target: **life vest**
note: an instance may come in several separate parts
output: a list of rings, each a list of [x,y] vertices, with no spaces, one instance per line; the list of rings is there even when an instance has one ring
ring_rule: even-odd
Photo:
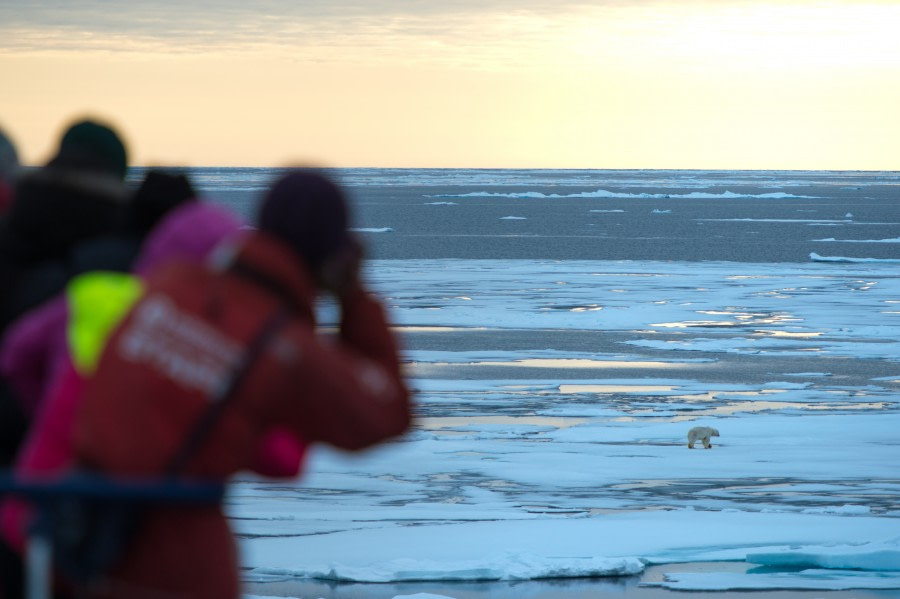
[[[69,312],[66,336],[72,363],[81,376],[90,376],[95,369],[107,340],[114,329],[141,295],[143,291],[143,282],[133,274],[108,271],[94,271],[75,276],[66,288],[66,294]]]

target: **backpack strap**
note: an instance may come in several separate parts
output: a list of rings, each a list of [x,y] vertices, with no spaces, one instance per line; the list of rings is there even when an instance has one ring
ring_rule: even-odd
[[[296,297],[282,281],[276,278],[248,263],[237,256],[227,267],[226,272],[231,273],[240,277],[271,294],[290,305],[296,305]]]
[[[272,313],[266,320],[257,334],[252,340],[228,379],[224,383],[210,398],[210,405],[199,417],[177,451],[167,464],[164,475],[170,477],[177,476],[186,466],[188,462],[208,436],[227,405],[234,396],[237,389],[248,373],[251,367],[277,333],[291,318],[292,312],[287,305],[282,305],[280,309]]]

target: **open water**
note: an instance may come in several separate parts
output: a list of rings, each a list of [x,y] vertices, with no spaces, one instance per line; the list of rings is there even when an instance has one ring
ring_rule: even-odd
[[[900,258],[900,172],[798,171],[517,170],[463,169],[334,169],[329,172],[344,185],[355,208],[354,227],[361,230],[372,258],[400,259],[423,258],[488,259],[736,261],[740,262],[808,262],[812,255],[883,259]],[[255,206],[267,187],[283,170],[256,168],[195,168],[188,171],[203,195],[231,207],[252,221]],[[140,178],[141,169],[134,169],[131,177]]]

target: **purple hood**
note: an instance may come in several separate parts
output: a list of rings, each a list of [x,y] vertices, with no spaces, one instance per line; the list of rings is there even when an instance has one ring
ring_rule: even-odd
[[[242,234],[243,222],[234,214],[225,208],[200,201],[185,204],[174,209],[162,219],[147,237],[134,264],[133,271],[142,277],[163,262],[173,260],[204,261],[215,247],[224,241],[236,238]]]

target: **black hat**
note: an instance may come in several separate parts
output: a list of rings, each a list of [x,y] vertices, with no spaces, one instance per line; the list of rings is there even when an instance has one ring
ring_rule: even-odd
[[[63,168],[84,169],[108,173],[124,180],[127,168],[127,154],[125,146],[116,132],[108,126],[91,120],[85,120],[74,124],[63,135],[58,152],[48,165]]]
[[[258,216],[258,225],[260,229],[278,237],[289,245],[310,266],[315,267],[349,243],[348,222],[348,206],[344,195],[338,186],[322,174],[314,170],[300,169],[291,172],[277,181],[267,193],[261,205]]]
[[[185,202],[195,200],[197,195],[186,173],[155,169],[147,172],[138,189],[134,192],[129,209],[130,213],[128,227],[133,231],[140,233],[145,233],[149,231],[166,215],[174,208]]]

